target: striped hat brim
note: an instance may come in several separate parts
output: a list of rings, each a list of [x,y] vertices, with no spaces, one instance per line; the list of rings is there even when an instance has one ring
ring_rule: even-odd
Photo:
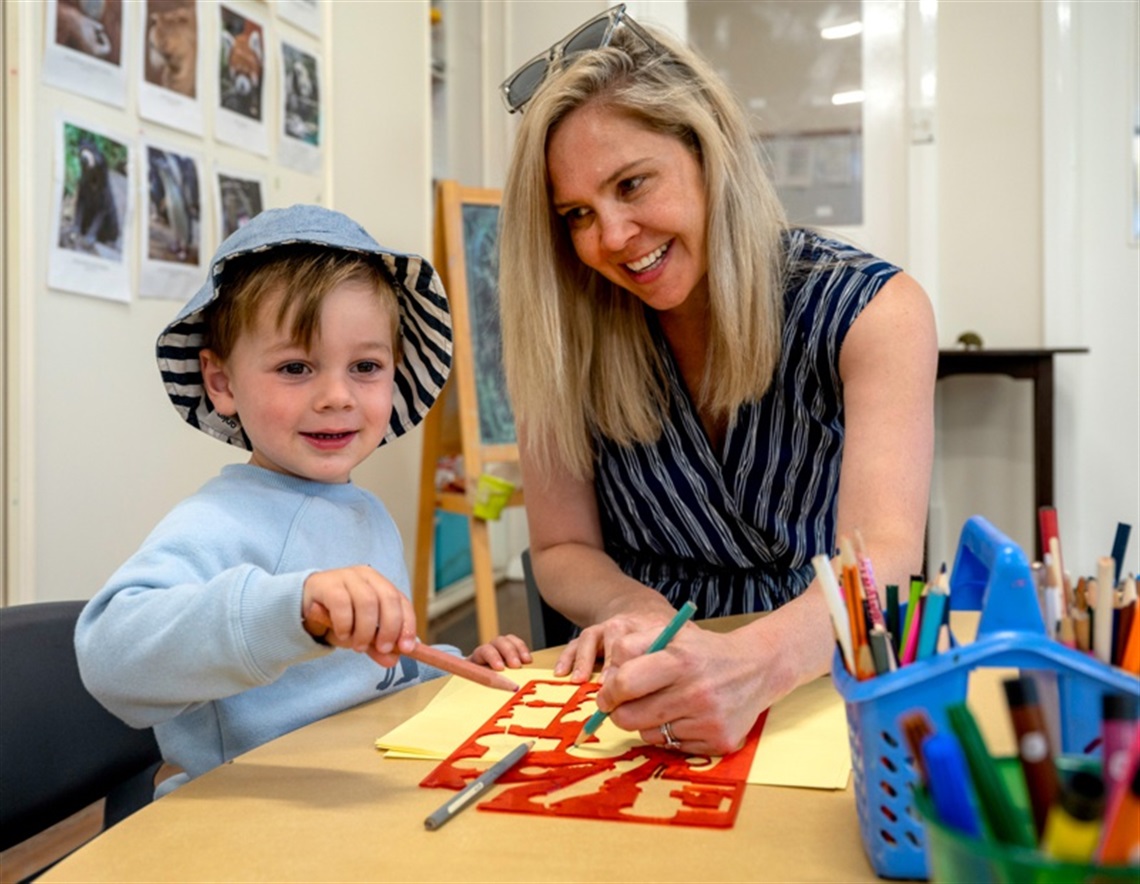
[[[440,277],[425,258],[381,247],[361,226],[343,214],[319,206],[299,205],[260,213],[222,243],[212,261],[206,282],[158,337],[156,348],[158,365],[166,391],[179,415],[190,425],[226,443],[250,450],[251,445],[238,416],[219,415],[205,392],[199,361],[205,332],[204,310],[219,297],[221,280],[226,262],[237,256],[293,244],[313,244],[378,256],[391,278],[398,296],[402,357],[395,367],[392,414],[382,445],[399,437],[421,422],[441,392],[452,367],[453,333],[448,303]]]

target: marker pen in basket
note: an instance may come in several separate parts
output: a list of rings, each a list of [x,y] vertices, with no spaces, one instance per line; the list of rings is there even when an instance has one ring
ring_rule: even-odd
[[[1097,851],[1097,859],[1103,864],[1140,864],[1140,728],[1130,750],[1127,787],[1119,791],[1107,805],[1101,841]]]
[[[887,584],[886,589],[887,606],[886,625],[896,657],[899,651],[900,628],[899,595],[899,587],[895,584]]]
[[[1001,773],[988,751],[975,719],[963,701],[947,706],[946,712],[951,728],[961,744],[971,776],[971,780],[979,800],[979,808],[994,838],[1003,843],[1033,849],[1037,844],[1032,822],[1023,816],[1011,797]]]
[[[1042,852],[1057,860],[1078,863],[1087,863],[1092,859],[1100,839],[1104,809],[1104,784],[1100,776],[1088,771],[1079,770],[1074,772],[1061,785],[1056,802],[1050,810],[1041,844]]]
[[[1112,557],[1114,561],[1114,582],[1119,582],[1126,552],[1131,529],[1131,525],[1126,523],[1121,522],[1117,525],[1112,548]]]
[[[1105,782],[1106,802],[1111,805],[1117,792],[1126,786],[1130,756],[1130,750],[1135,739],[1140,737],[1140,696],[1130,692],[1109,691],[1103,694],[1101,700],[1102,713],[1101,730],[1102,774]]]
[[[981,837],[983,833],[970,791],[969,776],[964,755],[959,743],[952,735],[945,733],[935,733],[922,742],[921,749],[925,765],[927,790],[943,824],[970,837]]]
[[[1020,676],[1003,682],[1011,720],[1016,738],[1018,755],[1024,775],[1038,838],[1043,835],[1050,810],[1057,798],[1059,779],[1053,759],[1053,753],[1045,720],[1039,701],[1036,682],[1030,676]]]

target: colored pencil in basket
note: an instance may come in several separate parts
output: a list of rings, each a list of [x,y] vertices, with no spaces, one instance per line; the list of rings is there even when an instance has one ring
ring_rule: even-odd
[[[818,554],[811,559],[826,602],[840,652],[848,672],[852,675],[856,675],[856,668],[851,633],[851,625],[846,605],[833,568],[830,561],[826,555]]]

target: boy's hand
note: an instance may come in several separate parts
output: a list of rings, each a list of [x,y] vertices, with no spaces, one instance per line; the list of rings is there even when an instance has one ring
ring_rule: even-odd
[[[487,666],[495,670],[501,670],[505,668],[518,668],[524,664],[532,662],[532,656],[525,642],[517,636],[512,634],[504,636],[499,636],[490,642],[478,646],[468,658],[473,662]]]
[[[381,666],[389,668],[397,663],[400,653],[414,649],[416,642],[414,612],[410,601],[389,581],[369,566],[360,565],[315,573],[307,578],[303,588],[302,607],[303,625],[307,632],[333,646],[346,648],[365,653]]]

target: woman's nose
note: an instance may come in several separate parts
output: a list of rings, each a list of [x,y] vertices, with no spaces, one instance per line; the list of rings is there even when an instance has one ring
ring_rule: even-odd
[[[629,211],[622,208],[614,208],[598,213],[598,220],[601,244],[606,250],[615,252],[620,251],[636,235],[638,227]]]

